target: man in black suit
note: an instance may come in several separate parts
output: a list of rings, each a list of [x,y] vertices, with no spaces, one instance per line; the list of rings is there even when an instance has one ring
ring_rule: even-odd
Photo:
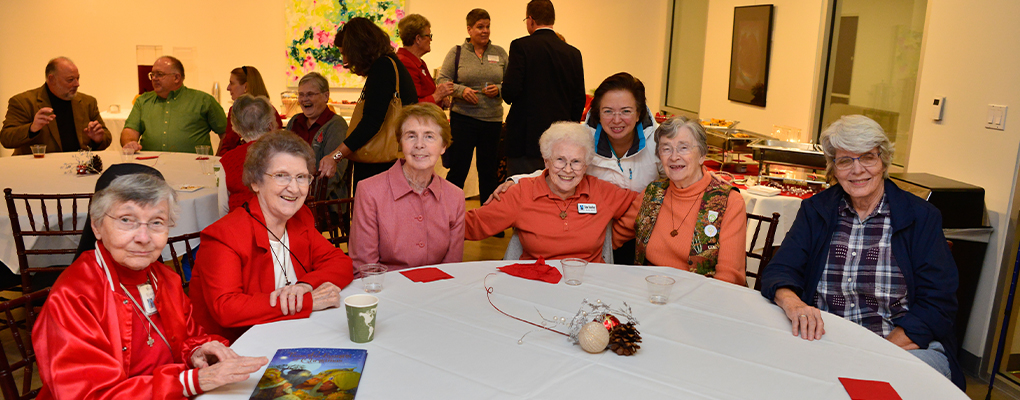
[[[509,56],[502,88],[502,97],[511,107],[506,121],[507,135],[505,144],[509,175],[533,172],[544,167],[538,143],[539,137],[555,121],[579,121],[586,101],[581,52],[577,49],[558,38],[553,28],[556,13],[550,0],[533,0],[528,3],[525,22],[530,35],[514,40],[510,46]]]

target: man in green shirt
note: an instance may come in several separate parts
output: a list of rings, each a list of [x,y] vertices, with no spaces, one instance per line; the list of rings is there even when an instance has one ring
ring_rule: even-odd
[[[122,146],[126,149],[151,151],[182,152],[194,153],[197,145],[211,145],[210,130],[222,136],[226,127],[226,117],[222,108],[212,96],[206,93],[183,86],[184,70],[182,63],[176,57],[164,56],[156,60],[149,75],[155,91],[145,93],[138,97],[126,122],[120,138]]]

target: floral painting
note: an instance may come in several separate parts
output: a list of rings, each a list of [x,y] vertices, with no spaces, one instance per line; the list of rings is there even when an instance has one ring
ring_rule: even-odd
[[[286,23],[286,55],[287,61],[286,78],[288,87],[295,87],[302,76],[310,72],[319,72],[328,80],[331,87],[358,88],[363,87],[364,79],[355,75],[341,65],[339,49],[333,46],[336,30],[353,17],[363,17],[371,20],[389,34],[392,47],[398,47],[397,24],[404,15],[405,0],[288,0],[285,13]]]

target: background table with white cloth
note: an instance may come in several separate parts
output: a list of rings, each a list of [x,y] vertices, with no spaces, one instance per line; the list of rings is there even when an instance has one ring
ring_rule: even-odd
[[[380,293],[374,341],[359,345],[349,340],[344,308],[314,312],[310,318],[254,326],[231,346],[241,355],[273,357],[278,348],[318,347],[367,349],[368,355],[356,399],[511,399],[526,398],[677,399],[849,399],[838,377],[888,381],[903,399],[968,399],[950,381],[912,355],[862,327],[825,313],[826,335],[819,341],[806,341],[791,335],[790,324],[781,309],[764,299],[757,291],[669,268],[589,264],[580,287],[527,280],[500,273],[486,277],[508,262],[488,261],[437,266],[455,278],[417,284],[395,271],[385,275],[385,289]],[[541,322],[539,312],[547,318],[566,316],[568,321],[577,312],[583,299],[600,300],[615,307],[631,306],[643,339],[640,350],[630,357],[608,352],[589,354],[563,336],[509,318],[492,308],[487,299],[483,281],[493,288],[491,301],[507,313],[534,322]],[[661,307],[648,303],[644,277],[651,274],[669,275],[677,280],[669,302]],[[226,386],[200,396],[201,400],[249,399],[264,369],[242,382]],[[358,280],[340,292],[344,297],[363,292]]]
[[[170,236],[200,231],[218,219],[216,181],[214,176],[203,174],[196,154],[178,153],[144,152],[140,156],[159,156],[153,159],[138,160],[133,157],[128,161],[153,167],[161,172],[169,184],[176,189],[184,185],[203,186],[196,191],[178,191],[180,211],[175,227],[170,230]],[[50,153],[38,160],[30,155],[0,158],[0,171],[4,171],[0,179],[0,188],[12,188],[14,193],[47,194],[93,193],[99,174],[77,175],[64,165],[77,164],[78,153]],[[6,202],[0,202],[0,260],[16,273],[20,269]],[[79,238],[57,237],[25,237],[26,247],[39,249],[76,246]],[[61,265],[70,264],[72,256],[68,255],[51,256],[31,256],[28,262],[34,266]],[[119,151],[94,152],[102,159],[104,167],[124,162]],[[88,201],[79,201],[78,220],[80,230],[87,223]],[[28,221],[23,202],[18,201],[19,217],[23,229],[29,229]],[[70,201],[64,201],[65,225],[70,227],[71,217]],[[55,224],[56,210],[55,204],[51,200],[47,212],[51,217],[51,224]],[[37,223],[41,223],[41,211],[33,202],[33,210]],[[164,249],[164,258],[169,257],[169,251]],[[213,162],[219,158],[212,157]]]

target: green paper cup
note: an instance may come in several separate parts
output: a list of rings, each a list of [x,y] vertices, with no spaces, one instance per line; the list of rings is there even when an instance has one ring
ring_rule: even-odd
[[[344,302],[346,309],[350,339],[356,343],[364,343],[371,342],[374,338],[374,334],[376,323],[376,313],[378,301],[378,297],[368,294],[359,294],[346,297]]]

